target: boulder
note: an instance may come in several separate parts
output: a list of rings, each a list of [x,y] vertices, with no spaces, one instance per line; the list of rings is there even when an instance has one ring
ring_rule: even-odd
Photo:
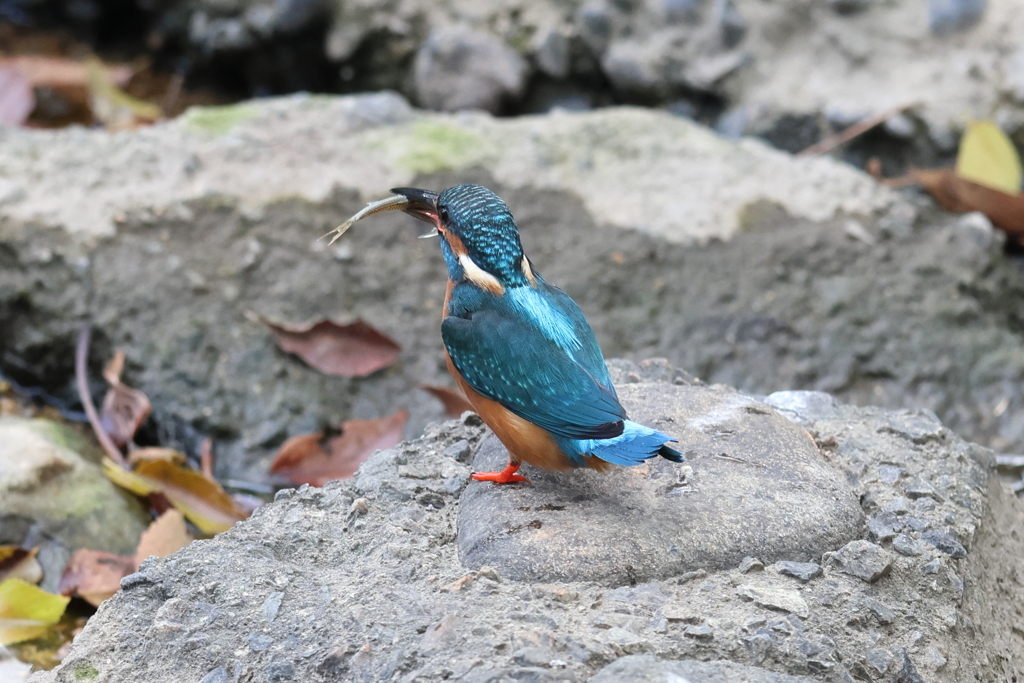
[[[422,438],[373,455],[352,480],[280,492],[276,501],[213,540],[197,542],[168,558],[148,560],[89,622],[58,670],[36,674],[32,683],[72,683],[85,671],[109,681],[247,680],[554,681],[664,680],[676,676],[705,681],[748,679],[776,683],[870,679],[946,681],[1004,679],[1021,674],[1013,625],[1024,602],[1024,584],[1010,580],[1024,543],[1011,529],[1024,509],[990,474],[991,453],[934,425],[938,438],[919,442],[887,426],[911,419],[926,424],[929,416],[847,406],[821,394],[782,392],[745,405],[772,405],[809,434],[822,458],[814,464],[838,474],[866,517],[897,510],[908,537],[920,538],[911,517],[959,537],[967,555],[958,558],[924,542],[919,558],[885,551],[892,568],[871,584],[827,559],[851,544],[871,544],[864,539],[833,540],[817,574],[803,582],[769,567],[716,567],[713,554],[688,558],[707,569],[663,568],[656,578],[607,573],[599,584],[589,576],[516,577],[515,567],[469,566],[460,552],[461,517],[473,497],[464,453],[485,447],[489,434],[474,415],[431,427]],[[564,483],[592,487],[590,498],[575,502],[548,485],[491,487],[534,509],[565,505],[560,515],[599,511],[602,504],[629,518],[639,539],[657,529],[663,546],[692,534],[718,536],[721,520],[712,514],[673,524],[632,515],[610,491],[626,471],[607,473],[608,488],[594,488],[588,477]],[[617,365],[640,382],[619,385],[636,414],[651,415],[696,392],[717,395],[726,390],[651,380],[665,364]],[[903,483],[882,478],[878,471],[893,464],[933,484],[943,499],[921,498],[907,505]],[[746,479],[750,498],[772,497],[779,486],[770,468]],[[704,415],[705,434],[723,433],[743,424],[734,412],[721,410]],[[766,456],[754,442],[740,437],[729,455],[748,462]],[[570,562],[573,539],[551,533],[546,542]],[[612,555],[623,539],[595,534],[589,541]],[[713,458],[695,454],[688,466],[696,482]],[[746,543],[751,554],[778,542],[755,534]],[[752,433],[777,418],[750,413]],[[808,510],[818,512],[819,494],[808,479]],[[791,538],[792,556],[807,556],[797,537]]]
[[[141,534],[149,523],[147,512],[134,496],[118,488],[102,473],[98,458],[84,439],[68,428],[48,420],[4,417],[0,419],[0,545],[23,545],[40,548],[39,558],[45,572],[43,588],[55,592],[68,557],[75,550],[83,548],[133,556]]]

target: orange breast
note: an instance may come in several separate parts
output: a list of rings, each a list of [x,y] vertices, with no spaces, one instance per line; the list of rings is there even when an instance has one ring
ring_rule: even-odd
[[[499,403],[477,393],[459,374],[446,350],[445,357],[448,370],[474,409],[510,452],[512,461],[523,462],[548,470],[568,470],[573,468],[573,464],[548,431],[516,415]],[[588,467],[602,471],[611,464],[590,456],[586,461]],[[448,302],[455,283],[449,280],[445,298],[443,317],[447,315]]]

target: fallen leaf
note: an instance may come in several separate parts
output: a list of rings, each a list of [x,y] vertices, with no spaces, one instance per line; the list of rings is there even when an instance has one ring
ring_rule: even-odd
[[[187,459],[185,455],[179,451],[170,448],[156,447],[146,447],[135,449],[129,452],[128,459],[129,464],[134,466],[143,461],[154,460],[162,460],[176,464],[183,465],[187,463]]]
[[[279,347],[302,358],[307,364],[326,374],[353,377],[367,376],[395,362],[402,350],[397,342],[360,320],[342,326],[327,319],[310,325],[297,326],[277,324],[257,314],[249,312],[246,317],[265,325],[270,329]]]
[[[86,63],[90,106],[95,117],[104,123],[106,129],[119,130],[134,128],[140,122],[153,122],[160,118],[162,111],[157,105],[132,97],[119,88],[117,83],[99,59],[92,57]]]
[[[401,410],[388,417],[368,420],[350,420],[343,423],[339,435],[310,434],[293,437],[283,444],[270,468],[270,472],[282,475],[292,483],[322,486],[329,481],[350,477],[375,450],[390,448],[401,442],[409,412],[405,410]]]
[[[1014,236],[1024,236],[1024,194],[1011,195],[964,179],[956,175],[952,169],[925,170],[913,169],[909,174],[931,193],[939,204],[949,211],[959,213],[981,211],[992,221],[993,225]]]
[[[63,596],[51,594],[17,577],[0,582],[0,643],[5,645],[38,637],[46,631],[46,627],[58,622],[63,614],[69,599]]]
[[[176,509],[170,509],[153,522],[141,536],[135,556],[136,567],[144,560],[150,556],[165,557],[174,553],[190,544],[193,540],[186,526],[184,517],[181,512]]]
[[[37,584],[42,578],[42,569],[36,557],[38,549],[25,550],[16,546],[0,546],[0,580],[12,578],[19,578],[31,584]]]
[[[212,535],[227,530],[236,522],[249,516],[237,507],[233,501],[218,483],[207,479],[199,472],[179,466],[165,460],[148,460],[140,462],[134,471],[125,470],[107,458],[103,460],[103,471],[114,483],[140,496],[159,494],[164,496],[194,524],[202,533]]]
[[[45,86],[57,89],[79,88],[84,92],[88,85],[89,73],[89,66],[87,62],[64,58],[39,55],[16,55],[18,56],[0,57],[0,67],[15,67],[35,86]],[[119,86],[125,86],[132,77],[132,68],[125,65],[106,65],[105,69],[111,81]]]
[[[135,469],[134,474],[155,484],[155,489],[167,497],[171,503],[205,534],[215,534],[226,530],[246,517],[219,484],[206,478],[199,472],[159,460],[141,462]]]
[[[9,66],[0,68],[0,124],[15,126],[19,126],[23,124],[35,107],[36,102],[31,81],[16,67]]]
[[[100,420],[102,427],[117,446],[122,447],[131,442],[137,430],[146,419],[151,411],[151,403],[143,392],[119,383],[110,387],[103,401]]]
[[[61,577],[59,589],[62,595],[68,596],[75,594],[96,607],[119,590],[121,579],[135,571],[137,567],[134,557],[128,557],[105,552],[86,549],[77,549],[71,557]]]
[[[467,411],[474,411],[474,409],[461,391],[452,388],[430,385],[418,385],[418,388],[425,390],[441,400],[444,406],[446,418],[457,418]]]
[[[1022,169],[1020,159],[1013,144],[997,125],[990,121],[975,121],[970,124],[960,143],[955,170],[958,177],[1010,195],[1017,195],[1021,189]]]

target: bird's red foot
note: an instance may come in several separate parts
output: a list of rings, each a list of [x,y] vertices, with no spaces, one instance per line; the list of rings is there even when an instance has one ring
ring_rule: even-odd
[[[502,472],[484,472],[474,473],[471,475],[473,479],[481,481],[490,481],[496,484],[505,484],[523,482],[532,485],[528,478],[517,473],[520,463],[510,463]]]

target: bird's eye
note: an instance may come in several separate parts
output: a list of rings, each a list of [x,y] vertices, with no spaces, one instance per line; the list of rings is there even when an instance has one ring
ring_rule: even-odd
[[[450,219],[450,215],[448,209],[444,206],[440,206],[438,210],[438,214],[441,222],[447,224]]]

